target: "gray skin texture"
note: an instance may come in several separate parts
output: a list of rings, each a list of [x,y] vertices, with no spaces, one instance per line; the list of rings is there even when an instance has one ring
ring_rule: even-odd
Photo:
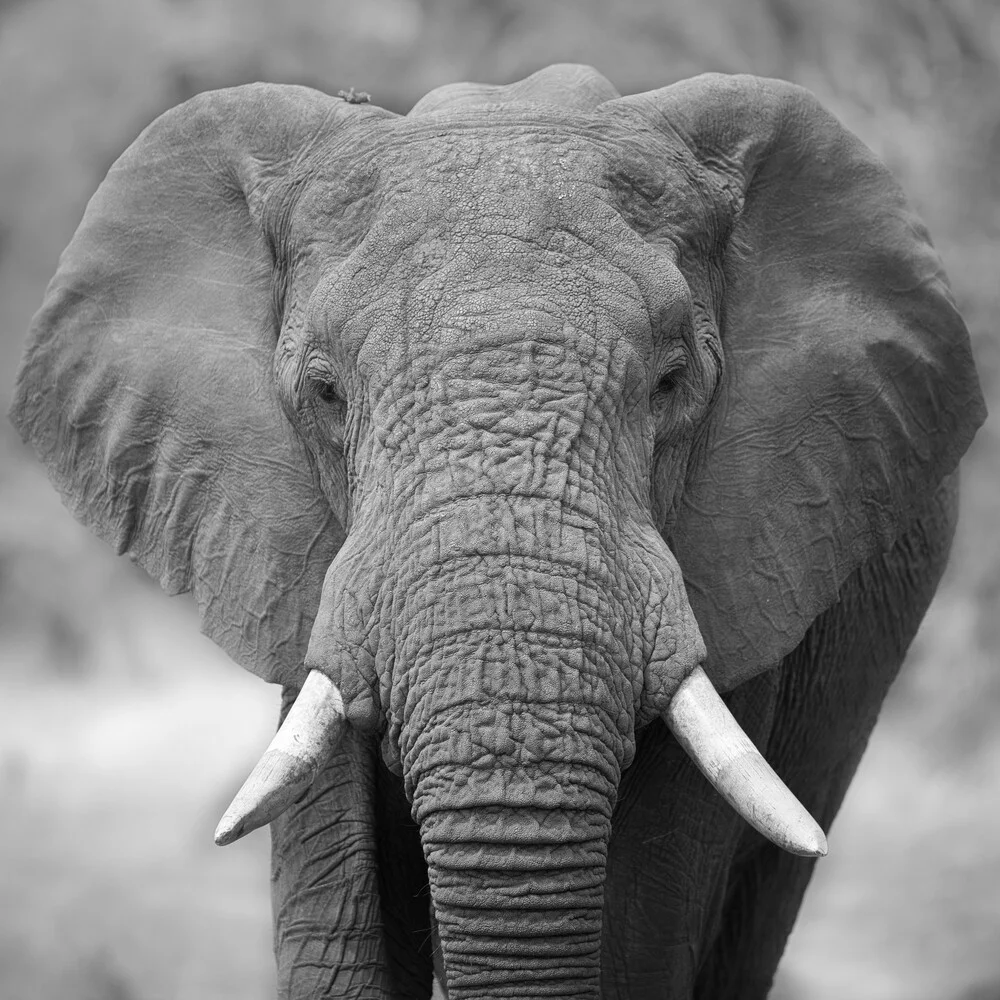
[[[342,688],[351,729],[309,793],[272,825],[275,944],[282,998],[428,996],[435,964],[452,997],[765,997],[813,865],[764,843],[714,794],[658,720],[685,675],[702,663],[751,737],[825,829],[831,824],[891,682],[941,576],[955,523],[957,463],[984,415],[967,335],[927,235],[885,167],[803,90],[777,81],[709,75],[627,99],[587,67],[554,66],[508,88],[456,85],[430,93],[405,117],[297,87],[258,85],[202,95],[156,120],[116,163],[92,201],[35,320],[11,414],[74,513],[175,592],[194,591],[206,631],[245,667],[282,686],[286,711],[309,667],[327,672]]]

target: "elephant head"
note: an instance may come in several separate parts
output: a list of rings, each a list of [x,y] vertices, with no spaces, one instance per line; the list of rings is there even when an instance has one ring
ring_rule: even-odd
[[[421,835],[452,995],[493,995],[545,980],[546,995],[596,995],[604,864],[617,785],[634,752],[636,729],[662,715],[724,793],[767,834],[806,854],[824,850],[821,834],[739,735],[710,684],[724,692],[782,660],[855,569],[892,543],[967,446],[983,412],[967,337],[931,243],[886,168],[803,89],[777,81],[710,75],[625,99],[592,70],[555,66],[511,87],[443,87],[404,116],[294,86],[255,85],[201,95],[155,120],[119,159],[94,197],[45,297],[19,378],[12,416],[74,513],[173,592],[194,591],[206,633],[249,670],[303,692],[218,833],[223,841],[267,820],[299,794],[345,725],[382,737],[382,754],[404,783]]]

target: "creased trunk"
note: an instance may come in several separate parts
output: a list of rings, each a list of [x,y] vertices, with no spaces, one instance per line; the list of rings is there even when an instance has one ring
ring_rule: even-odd
[[[635,713],[662,621],[682,591],[651,555],[644,521],[610,518],[607,498],[583,478],[594,463],[574,452],[583,415],[512,408],[482,431],[455,397],[435,411],[436,437],[414,443],[398,437],[401,420],[392,425],[394,456],[418,444],[419,470],[409,475],[382,473],[383,491],[370,490],[371,536],[386,546],[341,577],[343,597],[330,606],[360,605],[353,618],[377,622],[375,661],[388,728],[385,743],[395,765],[397,756],[420,831],[450,998],[598,997],[604,880],[612,811],[621,774],[634,752]],[[357,601],[372,563],[385,570],[368,612]],[[467,394],[480,384],[457,371],[448,391]],[[666,650],[688,649],[682,628],[676,627]],[[453,456],[489,455],[483,468]],[[691,666],[676,656],[678,681]],[[373,504],[394,498],[388,513]]]
[[[594,732],[604,725],[597,712],[579,707],[577,720],[550,705],[511,714],[483,706],[454,711],[434,731],[450,733],[448,740],[418,739],[414,812],[420,824],[450,997],[599,997],[599,968],[604,876],[611,815],[619,769],[614,755]]]

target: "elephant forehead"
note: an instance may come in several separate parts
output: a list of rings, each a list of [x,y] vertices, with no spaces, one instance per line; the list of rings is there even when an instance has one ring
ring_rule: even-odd
[[[602,227],[612,212],[621,216],[627,202],[659,198],[665,185],[661,169],[652,167],[645,152],[587,117],[563,122],[550,118],[539,121],[519,116],[512,121],[498,113],[481,119],[452,121],[448,128],[423,126],[407,129],[380,152],[380,216],[389,216],[398,224],[407,222],[442,227],[458,235],[497,231],[542,246],[553,229],[575,232],[589,245],[600,246]]]
[[[353,330],[367,336],[381,325],[410,331],[451,329],[464,335],[528,312],[551,317],[580,329],[630,335],[645,340],[663,312],[670,312],[688,294],[675,266],[673,246],[656,244],[635,231],[595,183],[546,178],[528,183],[523,175],[516,183],[494,163],[480,176],[457,185],[447,175],[423,180],[418,189],[405,184],[385,197],[365,236],[336,270],[337,295],[345,315],[354,321],[341,328],[349,337]]]
[[[660,267],[650,243],[672,254],[677,246],[700,241],[713,230],[720,207],[707,191],[704,173],[682,142],[654,129],[627,109],[587,114],[538,105],[486,106],[359,125],[336,143],[319,141],[297,161],[273,213],[296,254],[338,262],[364,242],[364,268],[378,275],[404,261],[409,276],[419,264],[435,265],[447,244],[467,256],[479,256],[481,264],[498,263],[496,236],[509,237],[505,263],[508,267],[543,251],[582,261],[595,252],[632,273],[640,287],[658,287]]]
[[[690,293],[676,266],[674,243],[642,225],[641,210],[669,198],[695,204],[681,170],[674,170],[658,149],[594,116],[564,116],[537,107],[529,112],[498,109],[394,123],[390,135],[383,131],[372,163],[356,166],[368,179],[358,231],[348,246],[325,243],[331,264],[312,299],[316,321],[369,370],[395,368],[422,353],[434,365],[435,347],[449,354],[454,347],[517,349],[516,342],[555,340],[628,367],[627,357],[648,358],[653,332],[689,305]],[[338,190],[361,190],[345,182]]]
[[[416,171],[426,177],[439,173],[458,186],[483,178],[493,188],[504,176],[515,186],[519,179],[539,180],[574,177],[594,181],[609,165],[622,161],[622,138],[593,116],[554,114],[551,109],[523,108],[486,108],[476,111],[414,120],[400,119],[385,137],[381,158],[385,178],[411,178]]]
[[[338,336],[366,371],[411,366],[419,361],[436,368],[449,360],[473,355],[518,358],[517,370],[530,357],[535,365],[542,356],[589,359],[588,365],[621,370],[648,358],[662,313],[686,300],[687,290],[668,257],[624,231],[614,255],[589,245],[579,234],[555,225],[546,231],[545,243],[527,242],[515,234],[484,228],[471,236],[445,231],[428,231],[406,246],[377,232],[348,259],[336,298],[342,305]]]

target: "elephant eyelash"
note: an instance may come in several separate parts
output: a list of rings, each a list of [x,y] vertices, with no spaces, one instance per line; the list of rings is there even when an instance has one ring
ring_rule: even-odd
[[[686,364],[680,363],[671,367],[660,376],[653,393],[654,397],[669,395],[680,385],[687,368]]]
[[[305,369],[305,374],[314,399],[329,405],[346,406],[345,400],[332,369],[326,362],[314,358]]]
[[[663,375],[658,382],[656,389],[656,393],[668,393],[674,390],[679,383],[681,373],[684,369],[677,369]]]
[[[334,383],[329,381],[318,381],[316,391],[316,398],[325,403],[332,404],[343,404],[343,401]]]

